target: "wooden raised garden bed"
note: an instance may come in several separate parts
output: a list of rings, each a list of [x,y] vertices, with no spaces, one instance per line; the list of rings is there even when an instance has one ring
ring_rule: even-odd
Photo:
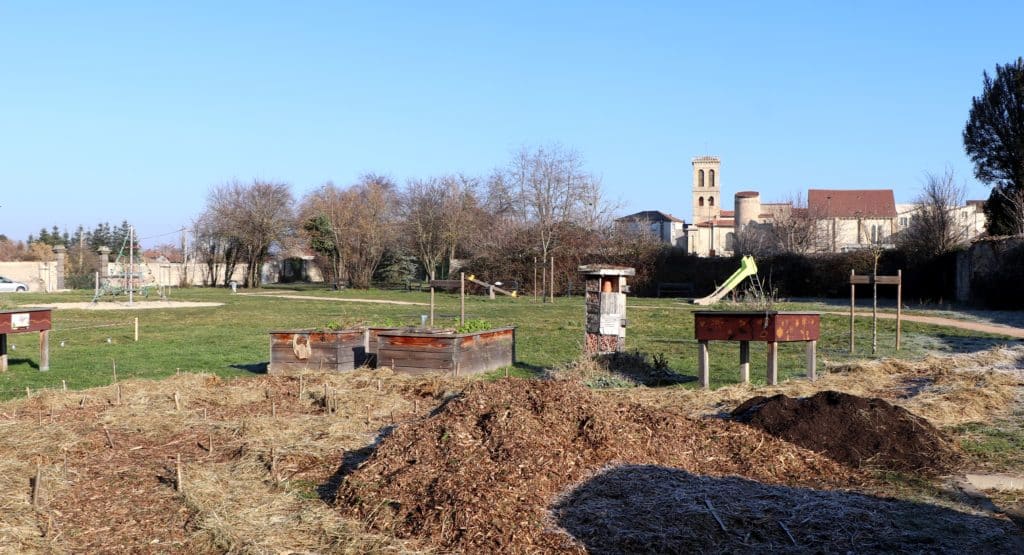
[[[515,327],[504,327],[471,333],[437,332],[426,330],[402,330],[382,331],[378,332],[378,366],[390,366],[397,372],[416,374],[431,372],[449,372],[460,375],[467,375],[485,372],[515,364]]]
[[[367,363],[366,334],[365,329],[332,330],[334,331],[298,330],[270,331],[270,361],[268,367],[268,374],[284,374],[295,373],[307,370],[322,371],[350,371]]]

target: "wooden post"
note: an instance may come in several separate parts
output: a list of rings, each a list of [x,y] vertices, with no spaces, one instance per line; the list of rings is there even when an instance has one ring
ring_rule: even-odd
[[[137,342],[139,341],[139,318],[135,316],[134,321],[134,341]]]
[[[550,302],[554,303],[555,277],[555,260],[552,255],[550,263],[551,264],[550,275]]]
[[[434,326],[435,304],[435,289],[432,285],[430,288],[430,315],[429,322],[432,329]]]
[[[175,482],[176,490],[180,492],[183,491],[183,477],[181,459],[181,454],[177,452],[176,457],[176,463],[175,467],[176,473],[176,478]]]
[[[749,383],[750,369],[750,348],[749,341],[740,341],[740,366],[741,382],[745,384]]]
[[[777,385],[778,381],[778,343],[770,340],[767,344],[767,379],[768,385]]]
[[[8,355],[7,338],[7,334],[0,334],[0,373],[7,372],[8,368]]]
[[[534,257],[534,272],[533,283],[534,297],[536,301],[538,294],[538,276],[537,257]]]
[[[816,381],[816,340],[807,341],[806,350],[807,376],[811,381]]]
[[[463,326],[465,322],[465,273],[460,271],[460,326]]]
[[[707,389],[709,386],[709,362],[708,341],[699,341],[698,350],[698,376],[701,387]]]
[[[877,311],[877,298],[878,278],[877,271],[879,254],[876,252],[874,259],[874,262],[872,278],[873,294],[872,317],[872,353],[873,355],[877,354],[877,324],[878,320]]]
[[[541,301],[546,303],[547,299],[547,294],[545,290],[547,286],[547,268],[545,263],[541,269]]]
[[[49,336],[50,330],[40,330],[40,341],[39,345],[40,355],[40,364],[39,371],[49,371]]]
[[[117,383],[116,364],[116,360],[112,358],[112,367],[113,383]]]
[[[899,351],[901,346],[901,318],[902,296],[902,270],[900,269],[897,273],[897,296],[896,329],[896,350]]]
[[[176,412],[181,410],[180,398],[180,395],[178,391],[176,390],[173,397]]]
[[[31,504],[36,507],[39,506],[41,497],[41,482],[42,478],[41,467],[38,463],[36,466],[36,471],[32,486],[31,499]]]
[[[850,342],[850,352],[852,355],[855,351],[855,286],[854,281],[855,271],[851,269],[850,276]]]

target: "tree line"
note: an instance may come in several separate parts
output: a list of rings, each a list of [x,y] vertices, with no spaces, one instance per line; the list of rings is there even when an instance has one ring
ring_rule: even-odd
[[[367,174],[345,187],[328,182],[297,199],[287,184],[257,180],[250,182],[233,181],[211,188],[203,211],[192,224],[193,254],[204,267],[210,285],[226,284],[239,264],[247,268],[244,286],[257,287],[261,284],[260,266],[271,256],[312,255],[329,283],[364,289],[381,280],[434,279],[448,277],[457,262],[487,278],[516,281],[523,286],[533,282],[534,269],[556,257],[556,286],[569,286],[578,264],[595,260],[627,262],[657,255],[660,245],[648,234],[635,234],[615,227],[610,217],[615,206],[605,195],[599,179],[587,170],[579,152],[557,145],[519,149],[505,165],[485,177],[456,173],[410,180],[401,186],[385,175]]]

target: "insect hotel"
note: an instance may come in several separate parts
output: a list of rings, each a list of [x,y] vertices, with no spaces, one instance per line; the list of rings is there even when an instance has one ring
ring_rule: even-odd
[[[585,265],[578,268],[585,278],[585,312],[586,319],[584,353],[589,355],[619,352],[625,350],[626,312],[626,293],[628,289],[626,277],[635,275],[635,269],[630,267]]]

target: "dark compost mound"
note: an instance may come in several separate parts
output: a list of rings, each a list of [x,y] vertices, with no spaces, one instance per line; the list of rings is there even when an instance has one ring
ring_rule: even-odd
[[[933,474],[949,472],[957,468],[961,458],[953,445],[928,421],[882,399],[861,397],[834,391],[824,391],[807,398],[791,398],[780,394],[769,398],[758,396],[745,401],[732,412],[734,419],[801,446],[823,454],[852,467],[868,467]]]
[[[764,483],[799,485],[827,489],[852,486],[865,480],[860,474],[822,456],[738,424],[721,420],[695,420],[680,414],[656,410],[594,392],[575,382],[508,379],[495,382],[476,382],[425,420],[396,427],[365,463],[349,475],[338,491],[338,506],[375,528],[406,538],[418,538],[435,547],[456,552],[527,552],[583,549],[582,545],[559,531],[548,510],[561,493],[608,467],[626,463],[659,465],[708,476],[739,475]]]

